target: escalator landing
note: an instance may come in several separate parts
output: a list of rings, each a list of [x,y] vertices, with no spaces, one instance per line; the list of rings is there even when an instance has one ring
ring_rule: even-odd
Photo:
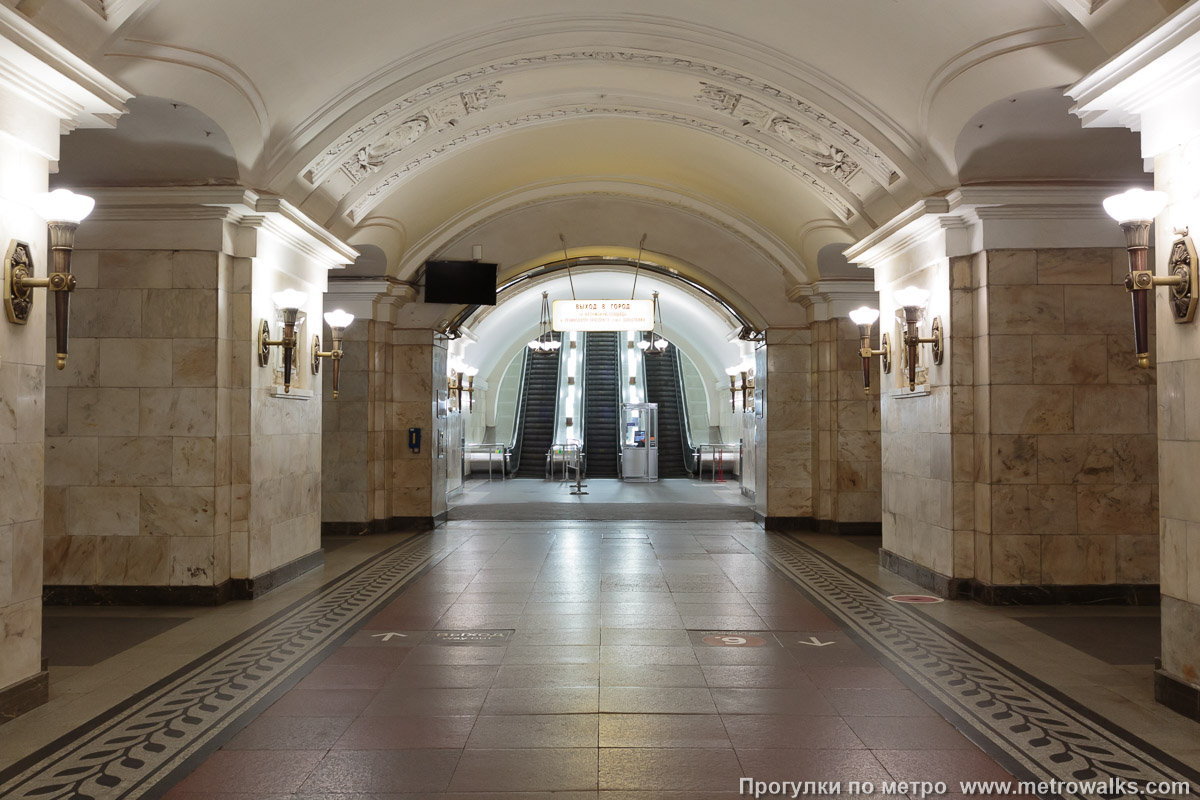
[[[723,484],[689,479],[669,479],[651,483],[626,482],[616,479],[590,478],[586,480],[587,496],[571,496],[572,483],[538,480],[488,481],[484,479],[467,480],[462,491],[450,498],[449,519],[539,520],[544,519],[642,520],[680,520],[705,519],[753,521],[753,501],[741,493],[736,479]]]

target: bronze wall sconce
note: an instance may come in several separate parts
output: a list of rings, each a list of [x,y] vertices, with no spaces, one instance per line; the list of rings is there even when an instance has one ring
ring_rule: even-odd
[[[478,372],[478,368],[472,367],[468,367],[465,373],[460,374],[459,380],[460,384],[460,409],[461,407],[461,393],[465,392],[468,396],[468,413],[473,412],[474,379]],[[462,387],[462,380],[464,374],[466,381],[466,385]]]
[[[908,375],[910,392],[916,389],[916,367],[918,362],[919,344],[932,344],[932,363],[939,365],[943,362],[944,351],[943,346],[943,332],[940,317],[933,317],[930,337],[920,337],[918,330],[922,310],[928,302],[929,292],[920,288],[910,286],[895,293],[894,301],[904,309],[906,328],[903,335],[903,343],[907,351]]]
[[[268,367],[270,359],[270,348],[277,346],[282,348],[282,356],[284,371],[284,392],[289,394],[293,367],[296,361],[295,355],[298,344],[296,330],[300,310],[307,301],[307,294],[295,290],[289,289],[273,294],[273,301],[283,314],[283,328],[282,339],[272,341],[269,323],[266,319],[261,320],[258,339],[258,357],[260,366]]]
[[[870,359],[874,356],[881,356],[881,368],[884,373],[890,373],[891,367],[891,349],[888,334],[881,332],[881,349],[877,350],[872,349],[870,342],[872,326],[879,316],[879,311],[864,306],[850,312],[849,317],[859,327],[860,343],[860,355],[862,359],[863,377],[865,393],[869,396],[871,392],[870,379]]]
[[[1187,230],[1177,231],[1181,237],[1173,242],[1168,261],[1168,276],[1156,276],[1148,263],[1149,235],[1151,224],[1167,205],[1167,195],[1162,192],[1131,189],[1119,195],[1111,196],[1104,201],[1105,210],[1119,223],[1125,235],[1129,264],[1125,285],[1131,296],[1134,322],[1135,356],[1139,368],[1150,367],[1148,328],[1148,314],[1150,298],[1155,286],[1170,286],[1170,307],[1176,324],[1193,322],[1198,301],[1194,291],[1197,281],[1197,253]]]
[[[454,403],[455,410],[462,411],[462,396],[464,392],[468,397],[468,412],[473,412],[474,379],[478,372],[478,368],[467,366],[461,362],[457,362],[461,369],[453,365],[447,379],[448,396]]]
[[[70,272],[70,264],[76,231],[80,222],[89,215],[94,206],[94,199],[63,189],[34,196],[31,202],[36,212],[47,221],[53,269],[46,278],[35,278],[32,253],[27,243],[13,240],[7,252],[3,269],[3,295],[8,318],[11,323],[25,325],[32,311],[34,288],[44,288],[52,292],[55,300],[56,369],[64,370],[68,354],[70,293],[75,289],[77,280]]]
[[[743,411],[750,411],[754,409],[754,398],[753,391],[755,387],[755,381],[752,373],[753,363],[746,361],[736,366],[727,368],[726,372],[730,382],[729,390],[731,394],[731,413],[737,413],[737,398],[740,393]]]
[[[354,321],[354,315],[339,309],[324,314],[324,319],[331,329],[332,349],[327,352],[321,351],[321,341],[319,336],[314,334],[312,344],[311,366],[313,375],[319,374],[321,359],[329,357],[332,361],[332,393],[333,399],[337,399],[339,394],[340,372],[340,362],[344,354],[342,348],[342,342],[345,329]]]

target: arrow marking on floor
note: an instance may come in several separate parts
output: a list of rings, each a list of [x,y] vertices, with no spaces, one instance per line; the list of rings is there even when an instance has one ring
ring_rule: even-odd
[[[797,643],[812,646],[821,647],[834,644],[836,642],[825,642],[819,641],[814,635],[807,641],[801,640]]]
[[[388,642],[393,637],[407,638],[407,634],[391,632],[386,633],[372,635],[371,638],[382,638],[383,642]]]

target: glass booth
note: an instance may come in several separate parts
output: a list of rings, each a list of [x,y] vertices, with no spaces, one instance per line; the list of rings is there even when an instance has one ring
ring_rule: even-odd
[[[625,481],[653,482],[658,480],[658,428],[657,424],[658,408],[657,403],[622,403],[623,435],[621,453],[622,476]]]

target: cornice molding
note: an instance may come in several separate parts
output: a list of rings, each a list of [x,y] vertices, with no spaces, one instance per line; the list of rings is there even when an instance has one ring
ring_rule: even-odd
[[[850,310],[862,306],[878,307],[878,293],[875,289],[872,277],[859,278],[833,278],[823,279],[811,284],[793,286],[787,291],[788,301],[801,305],[806,311],[809,323],[848,317]]]
[[[939,197],[926,198],[911,206],[885,225],[846,250],[846,259],[862,267],[875,268],[901,258],[911,251],[940,239],[937,249],[938,257],[954,257],[990,249],[1012,249],[1086,247],[1116,247],[1123,241],[1119,229],[1104,212],[1102,204],[1105,197],[1129,188],[1128,184],[1108,184],[1053,186],[1012,184],[961,187]]]
[[[132,94],[36,27],[21,14],[6,5],[0,4],[0,86],[60,119],[64,133],[78,127],[115,127],[117,117],[126,112],[125,103]],[[51,148],[39,143],[25,142],[42,152]],[[57,159],[57,146],[49,157]]]
[[[85,188],[84,192],[96,198],[98,219],[131,221],[144,220],[225,219],[241,227],[263,229],[297,251],[328,268],[341,268],[358,258],[358,251],[326,230],[282,197],[239,186],[201,187],[107,187]]]
[[[1200,79],[1200,3],[1192,2],[1180,9],[1121,52],[1069,87],[1065,93],[1076,102],[1071,111],[1081,118],[1086,127],[1124,127],[1143,132],[1142,145],[1143,156],[1152,157],[1200,132],[1200,111],[1196,111],[1197,83]]]

